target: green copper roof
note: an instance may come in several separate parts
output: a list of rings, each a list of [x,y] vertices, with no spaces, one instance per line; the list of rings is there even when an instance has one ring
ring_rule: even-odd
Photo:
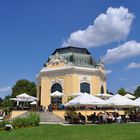
[[[81,48],[69,46],[70,47],[60,48],[56,49],[52,54],[53,56],[56,52],[59,53],[64,53],[73,52],[83,54],[89,54],[90,55],[89,51],[85,48]]]
[[[71,47],[72,46],[68,47],[57,49],[52,53],[52,58],[57,52],[57,56],[58,55],[63,59],[67,61],[68,63],[72,63],[75,66],[81,67],[85,67],[92,68],[97,66],[97,61],[93,59],[91,55],[86,48],[83,48]],[[48,59],[48,63],[49,61],[51,59]]]

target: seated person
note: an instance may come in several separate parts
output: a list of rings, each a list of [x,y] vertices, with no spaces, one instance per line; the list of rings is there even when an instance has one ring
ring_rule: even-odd
[[[115,119],[111,112],[108,113],[107,121],[108,123],[112,123],[114,120]]]
[[[66,121],[69,121],[70,120],[70,116],[69,113],[65,113],[67,114],[64,116]]]
[[[103,122],[103,113],[101,112],[99,112],[98,116],[98,120],[99,122],[97,123],[102,124]]]
[[[85,116],[83,115],[79,112],[78,114],[79,120],[81,123],[85,124],[86,120]]]
[[[120,116],[119,115],[116,119],[117,124],[118,123],[121,123],[122,121],[122,117]]]
[[[91,115],[91,119],[94,124],[97,120],[97,116],[95,112],[93,112],[95,113]]]
[[[60,104],[59,107],[60,110],[63,110],[64,109],[64,105],[62,104]]]

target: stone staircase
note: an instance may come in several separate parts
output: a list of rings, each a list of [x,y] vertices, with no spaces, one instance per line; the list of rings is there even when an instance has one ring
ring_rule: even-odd
[[[41,122],[47,122],[50,123],[48,122],[52,123],[50,122],[57,123],[65,123],[65,120],[59,117],[51,112],[38,112],[40,116]]]
[[[52,124],[50,123],[54,124],[61,123],[66,123],[66,121],[58,116],[54,114],[51,112],[34,112],[40,115],[40,120],[41,124],[49,123]],[[28,116],[30,112],[28,111],[14,118],[21,117],[19,118],[27,117]]]

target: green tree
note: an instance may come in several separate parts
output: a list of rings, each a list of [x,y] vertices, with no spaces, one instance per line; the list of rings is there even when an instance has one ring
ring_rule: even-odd
[[[2,105],[3,99],[0,97],[0,108]]]
[[[9,95],[5,96],[5,97],[2,103],[2,108],[6,115],[9,115],[11,110],[14,108],[14,102],[10,100],[11,96]]]
[[[13,103],[10,99],[11,97],[12,96],[9,95],[5,96],[3,102],[2,103],[2,107],[5,108],[12,108],[13,107]]]
[[[67,102],[72,101],[70,100],[74,99],[74,96],[70,96],[69,98],[68,96]]]
[[[126,95],[126,92],[124,88],[120,88],[118,91],[118,95],[119,94],[123,96]]]
[[[23,93],[27,93],[27,94],[35,97],[37,92],[36,85],[34,82],[24,79],[20,79],[22,80],[18,80],[14,86],[12,88],[12,97],[16,97],[18,95]]]
[[[140,97],[140,86],[138,86],[134,92],[134,96],[139,97]]]

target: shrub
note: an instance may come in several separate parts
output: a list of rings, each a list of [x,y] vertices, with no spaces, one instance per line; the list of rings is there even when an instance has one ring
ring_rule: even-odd
[[[40,118],[38,114],[34,113],[30,113],[28,117],[28,120],[31,126],[39,126]]]
[[[13,120],[13,127],[16,128],[31,127],[38,126],[40,121],[40,118],[38,114],[34,113],[30,113],[28,117],[24,118],[17,118]]]
[[[13,120],[13,127],[15,128],[19,128],[26,127],[27,124],[26,119],[28,118],[17,118]]]
[[[7,124],[11,124],[7,121],[1,121],[0,124],[0,131],[5,129],[5,125]]]
[[[5,121],[1,121],[0,124],[0,131],[4,129],[5,125]]]

